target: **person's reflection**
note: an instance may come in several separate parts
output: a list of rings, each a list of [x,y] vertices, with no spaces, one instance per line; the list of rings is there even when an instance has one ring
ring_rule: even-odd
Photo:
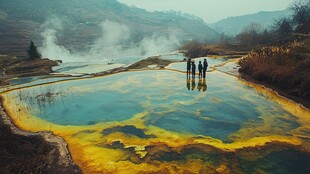
[[[198,82],[197,89],[199,91],[206,92],[207,90],[206,79],[200,78],[199,80],[198,78]],[[186,82],[186,86],[188,90],[190,90],[194,91],[196,87],[196,83],[195,78],[189,79],[187,77]]]
[[[187,89],[190,90],[191,85],[190,84],[191,80],[190,82],[190,78],[187,78],[186,82],[187,86]]]
[[[201,91],[203,84],[202,85],[202,80],[203,79],[199,78],[198,85],[197,87],[198,91]]]
[[[195,78],[192,78],[191,88],[192,92],[196,87]]]
[[[202,89],[204,93],[207,89],[206,80],[207,79],[203,78],[202,83]]]

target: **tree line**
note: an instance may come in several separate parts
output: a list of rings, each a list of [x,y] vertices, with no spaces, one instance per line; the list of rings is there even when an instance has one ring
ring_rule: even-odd
[[[307,106],[310,107],[310,92],[309,90],[310,82],[310,8],[310,0],[305,1],[300,1],[296,2],[290,7],[294,13],[290,18],[284,18],[276,22],[272,31],[252,34],[252,37],[257,37],[257,40],[248,47],[253,50],[250,53],[239,61],[240,68],[239,71],[243,74],[251,77],[259,81],[273,86],[285,93],[300,98],[298,99],[303,99],[308,102]],[[240,40],[240,44],[250,43],[252,41],[250,35],[243,40]],[[238,37],[243,35],[249,33],[241,33]]]
[[[268,30],[267,29],[263,30],[261,25],[257,23],[252,23],[247,26],[243,28],[242,32],[235,36],[235,38],[227,38],[223,41],[230,42],[234,39],[242,48],[249,50],[258,48],[262,46],[271,45],[281,45],[290,42],[294,40],[298,40],[309,35],[310,31],[310,0],[305,0],[301,1],[298,1],[292,4],[290,8],[293,12],[292,16],[276,20],[272,29]]]

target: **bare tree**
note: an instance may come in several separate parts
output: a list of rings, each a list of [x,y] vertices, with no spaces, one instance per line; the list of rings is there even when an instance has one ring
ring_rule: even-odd
[[[310,31],[310,0],[299,0],[291,5],[291,8],[294,12],[292,20],[294,24],[296,27],[296,32],[305,33],[309,33]]]
[[[255,23],[253,22],[243,28],[242,32],[236,36],[237,41],[239,41],[240,45],[247,49],[251,49],[256,45],[259,43],[259,36],[262,31],[262,27],[261,24]]]
[[[291,20],[288,18],[281,18],[283,19],[276,20],[273,27],[273,42],[276,44],[283,44],[293,40],[293,36],[292,34],[294,31],[292,25],[293,27]]]
[[[290,19],[286,18],[282,18],[282,19],[276,21],[274,25],[274,28],[275,32],[279,33],[284,34],[292,33],[293,31],[293,30]]]
[[[261,33],[263,28],[261,24],[254,22],[251,23],[243,28],[242,32],[247,33],[257,33],[255,34]]]

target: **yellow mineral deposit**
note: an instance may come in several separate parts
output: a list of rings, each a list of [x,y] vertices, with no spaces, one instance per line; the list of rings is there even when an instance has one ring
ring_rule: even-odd
[[[92,125],[72,126],[59,125],[35,116],[31,114],[26,104],[19,100],[8,92],[1,94],[4,106],[15,124],[22,129],[34,132],[45,130],[50,130],[56,135],[65,139],[69,146],[69,149],[75,162],[80,166],[84,173],[135,173],[138,171],[145,173],[156,171],[160,173],[182,173],[188,171],[195,173],[203,172],[205,170],[213,170],[219,173],[230,173],[229,169],[224,162],[216,164],[211,161],[203,161],[199,159],[185,159],[180,162],[169,160],[159,159],[163,153],[175,152],[180,155],[194,144],[196,149],[201,149],[203,152],[212,147],[224,152],[233,152],[239,149],[251,147],[263,146],[267,143],[274,142],[281,142],[293,145],[303,145],[303,141],[301,137],[309,139],[309,134],[304,134],[305,131],[309,132],[310,128],[310,111],[303,107],[285,98],[281,97],[274,92],[264,87],[243,81],[244,84],[251,87],[271,100],[278,103],[287,111],[296,117],[299,127],[290,131],[293,135],[277,135],[277,130],[273,129],[272,124],[273,119],[269,118],[262,109],[260,118],[264,121],[262,126],[252,126],[241,127],[238,131],[231,134],[234,141],[229,143],[225,143],[221,140],[208,136],[199,136],[189,133],[180,133],[166,130],[157,126],[145,124],[145,119],[150,113],[145,111],[135,114],[132,118],[123,121],[101,122]],[[153,135],[148,138],[139,137],[134,135],[128,135],[123,132],[113,132],[103,136],[102,131],[109,128],[133,125],[136,129],[143,130],[146,135]],[[186,102],[189,106],[206,95],[202,95]],[[152,105],[145,100],[142,105],[145,107]],[[116,86],[127,85],[119,81]],[[210,100],[220,101],[221,99],[214,98]],[[243,97],[247,98],[249,96],[245,95]],[[152,146],[157,148],[152,150]],[[268,134],[264,133],[269,130]]]

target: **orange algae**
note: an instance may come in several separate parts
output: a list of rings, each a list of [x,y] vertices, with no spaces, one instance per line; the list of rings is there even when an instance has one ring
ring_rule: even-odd
[[[215,171],[219,173],[233,173],[223,161],[218,164],[208,161],[203,161],[200,159],[194,159],[168,160],[154,157],[158,156],[161,157],[163,153],[172,153],[182,156],[186,151],[186,149],[200,149],[202,152],[219,151],[218,153],[233,152],[240,149],[252,147],[263,146],[271,142],[280,142],[298,146],[299,145],[303,146],[304,142],[300,137],[310,138],[308,134],[303,132],[309,132],[310,128],[310,111],[295,103],[277,95],[277,94],[261,86],[245,82],[245,84],[254,88],[260,93],[266,95],[269,99],[277,102],[285,109],[296,117],[300,126],[290,132],[293,134],[288,136],[274,134],[271,122],[274,121],[262,112],[261,118],[264,120],[264,125],[243,128],[232,134],[234,141],[230,143],[225,143],[218,139],[206,136],[197,136],[190,134],[183,134],[166,130],[155,126],[145,125],[143,118],[149,114],[148,112],[142,112],[137,114],[128,120],[118,122],[100,123],[94,125],[80,126],[65,126],[54,124],[45,120],[31,115],[26,105],[13,98],[7,93],[2,93],[4,107],[16,125],[22,129],[35,132],[43,130],[49,130],[65,139],[69,146],[69,149],[75,162],[81,167],[84,173],[148,173],[152,172],[165,173],[197,173],[205,171]],[[143,138],[132,135],[128,135],[121,132],[116,132],[103,136],[101,132],[105,129],[124,125],[132,125],[140,129],[144,130],[145,134],[154,136],[149,138]],[[271,131],[269,135],[265,133],[266,130]]]

